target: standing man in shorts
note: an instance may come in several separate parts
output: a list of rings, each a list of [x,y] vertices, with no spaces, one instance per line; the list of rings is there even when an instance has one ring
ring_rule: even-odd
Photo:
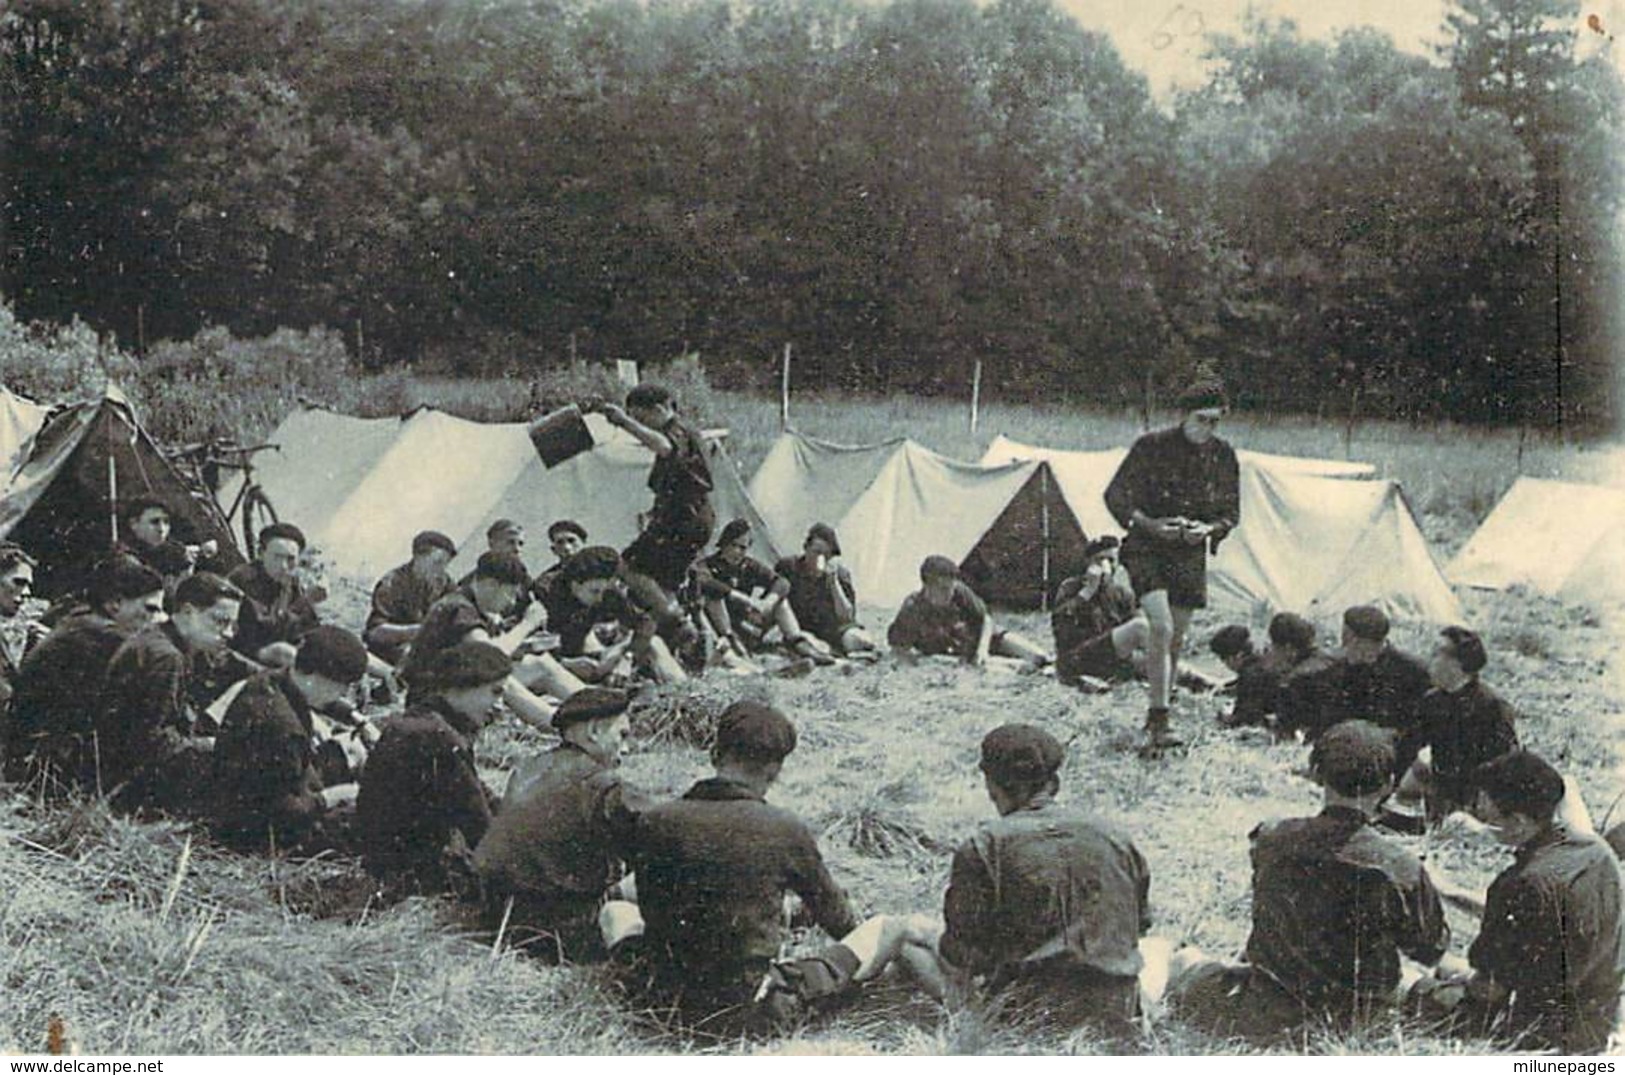
[[[1152,753],[1182,744],[1170,729],[1169,699],[1183,637],[1195,609],[1206,606],[1206,558],[1240,522],[1239,466],[1234,450],[1214,432],[1229,407],[1223,386],[1215,382],[1198,382],[1184,391],[1178,400],[1185,417],[1178,426],[1145,434],[1136,441],[1105,492],[1105,504],[1127,534],[1122,546],[1122,563],[1129,573],[1149,627],[1148,667],[1149,693],[1146,751]]]

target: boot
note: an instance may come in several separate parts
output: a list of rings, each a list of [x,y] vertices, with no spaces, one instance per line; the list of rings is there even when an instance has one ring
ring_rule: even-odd
[[[1143,756],[1152,757],[1160,755],[1164,751],[1184,746],[1184,741],[1171,732],[1169,710],[1165,707],[1151,707],[1148,712],[1145,724],[1146,741],[1140,752]]]

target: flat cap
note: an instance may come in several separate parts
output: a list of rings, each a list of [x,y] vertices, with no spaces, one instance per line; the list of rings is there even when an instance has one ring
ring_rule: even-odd
[[[1391,625],[1388,616],[1378,607],[1371,605],[1361,605],[1347,609],[1343,618],[1344,627],[1357,638],[1378,642],[1384,641],[1388,636]]]
[[[600,687],[588,687],[573,694],[561,704],[552,717],[552,727],[561,730],[568,725],[583,721],[620,715],[628,710],[632,697],[625,691]]]
[[[1355,720],[1338,723],[1320,735],[1311,751],[1310,766],[1322,783],[1343,794],[1356,795],[1380,790],[1393,774],[1397,758],[1394,732],[1367,721]]]
[[[295,660],[295,670],[321,676],[336,683],[347,684],[359,681],[366,672],[368,665],[368,654],[365,646],[355,634],[336,626],[322,625],[311,630],[301,639]]]
[[[980,769],[997,782],[1029,781],[1046,779],[1058,772],[1066,754],[1063,745],[1046,731],[1031,725],[1011,723],[1003,725],[988,733],[981,743]]]
[[[428,691],[455,690],[480,686],[499,681],[507,677],[512,671],[512,660],[493,644],[479,641],[465,641],[434,654],[413,680],[414,688]]]
[[[719,718],[714,750],[719,754],[759,761],[779,761],[791,754],[797,745],[797,733],[791,721],[775,707],[759,701],[741,700],[731,704]]]
[[[575,553],[560,567],[560,574],[567,582],[582,582],[613,578],[621,568],[621,556],[615,549],[605,546],[590,546]]]
[[[458,551],[455,542],[448,536],[442,532],[431,530],[424,530],[414,536],[411,546],[413,555],[421,555],[433,550],[442,550],[454,557]]]
[[[825,523],[815,523],[809,529],[804,542],[819,539],[829,546],[830,556],[841,556],[841,550],[836,533],[833,527]]]
[[[922,561],[919,571],[921,579],[940,578],[956,579],[961,575],[958,566],[948,557],[940,555],[929,555]]]
[[[1249,629],[1243,625],[1231,624],[1223,627],[1214,634],[1209,644],[1211,652],[1222,660],[1250,652],[1253,648]]]

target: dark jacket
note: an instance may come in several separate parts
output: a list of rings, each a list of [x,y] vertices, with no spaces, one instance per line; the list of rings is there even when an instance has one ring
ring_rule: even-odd
[[[837,612],[832,587],[839,586],[854,610],[857,606],[855,587],[851,574],[843,564],[837,564],[832,572],[815,573],[807,569],[801,557],[784,557],[775,566],[776,573],[787,581],[790,587],[787,599],[803,629],[833,645],[838,644],[841,633],[855,622],[852,617],[841,617]]]
[[[141,630],[121,644],[109,661],[101,707],[95,727],[104,788],[128,781],[136,781],[161,766],[171,756],[181,750],[197,729],[198,717],[190,686],[194,662],[172,621]]]
[[[1385,646],[1372,664],[1362,665],[1345,662],[1341,664],[1343,704],[1348,719],[1366,720],[1403,734],[1410,731],[1418,721],[1418,711],[1423,699],[1432,688],[1431,678],[1424,662],[1391,646]]]
[[[1240,523],[1239,463],[1231,445],[1216,436],[1201,446],[1191,442],[1178,426],[1142,435],[1136,440],[1103,494],[1108,510],[1129,535],[1124,544],[1141,541],[1131,523],[1136,509],[1151,518],[1184,517],[1207,523],[1217,528],[1209,541],[1215,552],[1223,538]]]
[[[1312,741],[1327,729],[1348,718],[1343,690],[1344,668],[1340,660],[1315,649],[1283,673],[1276,697],[1277,729],[1285,734],[1302,729],[1307,740]]]
[[[844,896],[827,871],[812,831],[792,813],[768,804],[750,788],[722,778],[710,778],[696,783],[681,799],[654,807],[640,818],[631,852],[646,927],[645,939],[658,989],[682,991],[688,1007],[724,1007],[749,1001],[784,940],[783,896],[796,893],[816,923],[837,940],[858,925]]]
[[[1523,1046],[1578,1055],[1601,1053],[1613,1026],[1625,965],[1625,931],[1622,927],[1620,867],[1608,845],[1594,835],[1573,832],[1558,822],[1518,850],[1514,863],[1490,884],[1482,928],[1468,955],[1473,967],[1512,992],[1506,1030],[1511,1035],[1525,1035]]]
[[[1262,824],[1251,833],[1253,873],[1253,925],[1246,949],[1247,960],[1308,1007],[1333,1015],[1389,1001],[1400,977],[1400,951],[1425,964],[1435,963],[1447,947],[1449,935],[1440,900],[1422,863],[1401,844],[1380,834],[1357,809],[1329,806],[1316,816]]]
[[[971,973],[988,975],[996,985],[1060,963],[1088,967],[1114,977],[1135,977],[1143,965],[1137,946],[1139,938],[1150,926],[1149,897],[1150,875],[1144,859],[1127,836],[1102,820],[1057,805],[1045,794],[1026,807],[984,824],[955,853],[944,907],[945,929],[939,951],[949,962]]]
[[[471,866],[471,853],[485,835],[492,818],[491,801],[477,773],[472,742],[477,729],[438,698],[410,704],[404,714],[383,722],[383,730],[362,771],[356,809],[356,823],[364,864],[370,872],[405,891],[436,893],[455,883],[457,866]]]
[[[1057,590],[1055,604],[1051,613],[1051,624],[1057,652],[1069,651],[1110,631],[1134,618],[1138,606],[1133,591],[1115,578],[1105,578],[1088,598],[1081,596],[1084,582],[1081,576],[1065,579]]]
[[[445,574],[434,580],[424,580],[409,562],[393,569],[379,579],[373,590],[371,606],[365,627],[369,648],[383,659],[393,664],[400,662],[407,644],[382,645],[374,642],[371,636],[375,629],[386,624],[398,626],[421,625],[436,602],[456,588],[454,583]]]
[[[398,671],[407,684],[417,672],[428,665],[431,658],[440,652],[462,642],[472,631],[481,630],[491,634],[497,627],[479,608],[470,588],[464,587],[452,591],[435,602],[428,611]]]
[[[215,793],[213,829],[222,841],[235,846],[261,848],[272,842],[278,848],[292,848],[307,836],[325,810],[321,778],[314,746],[314,729],[310,708],[286,672],[266,672],[249,679],[229,706],[213,752],[213,778]]]
[[[513,787],[476,851],[475,863],[489,895],[498,896],[520,893],[541,903],[594,904],[621,874],[621,864],[637,813],[646,803],[623,784],[618,768],[606,766],[573,744],[564,743],[518,770],[511,779],[520,786]]]
[[[966,659],[973,656],[988,615],[986,604],[962,581],[956,581],[949,604],[940,606],[929,603],[922,589],[910,595],[904,600],[887,632],[888,645],[895,649],[915,650],[928,655],[950,655]]]
[[[641,618],[626,593],[617,586],[613,588],[594,606],[587,606],[575,597],[570,583],[563,576],[553,576],[537,596],[547,610],[548,630],[560,636],[559,653],[565,656],[580,656],[584,654],[588,637],[597,624],[614,622],[630,628]]]
[[[1515,726],[1516,710],[1475,677],[1456,693],[1432,689],[1418,702],[1414,727],[1399,739],[1395,773],[1403,775],[1424,746],[1432,746],[1432,778],[1440,798],[1466,806],[1467,783],[1474,769],[1519,747]]]
[[[303,593],[296,579],[283,583],[276,583],[258,562],[241,565],[230,573],[227,579],[243,593],[236,633],[232,640],[232,648],[253,659],[266,646],[280,642],[296,644],[320,622],[315,609]]]
[[[1236,673],[1234,684],[1235,701],[1227,723],[1234,726],[1264,726],[1267,722],[1267,718],[1275,714],[1280,703],[1283,673],[1262,655],[1254,654],[1246,658]]]
[[[6,773],[14,781],[43,770],[66,784],[94,789],[96,785],[95,718],[102,705],[106,671],[113,655],[130,635],[103,615],[87,612],[62,621],[23,661],[15,679],[7,747]]]
[[[672,452],[657,457],[651,469],[647,485],[654,495],[650,527],[690,526],[700,521],[708,535],[714,524],[714,513],[709,500],[714,484],[702,440],[698,435],[674,418],[661,431],[672,444]]]

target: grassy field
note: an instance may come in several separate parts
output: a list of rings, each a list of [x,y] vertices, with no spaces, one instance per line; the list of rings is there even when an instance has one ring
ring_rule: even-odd
[[[41,1050],[54,1017],[75,1050],[188,1053],[426,1052],[607,1053],[691,1051],[693,1043],[651,1030],[618,1008],[600,971],[546,968],[474,938],[465,912],[431,900],[376,907],[351,862],[244,859],[219,852],[182,823],[138,824],[109,817],[98,804],[48,809],[13,797],[0,817],[0,938],[7,967],[0,997],[0,1049]],[[1041,724],[1069,745],[1062,795],[1123,823],[1152,867],[1155,933],[1226,955],[1240,948],[1249,927],[1247,832],[1262,818],[1313,812],[1318,793],[1301,774],[1307,751],[1216,728],[1212,699],[1182,698],[1176,720],[1193,741],[1187,754],[1149,763],[1132,753],[1145,696],[1134,686],[1087,698],[1040,677],[930,665],[900,667],[886,663],[874,668],[824,670],[801,680],[715,678],[659,695],[640,717],[627,775],[652,792],[678,794],[706,769],[699,743],[721,706],[745,692],[771,698],[797,720],[803,739],[772,798],[815,826],[833,870],[862,912],[940,909],[950,848],[993,812],[974,766],[980,736],[1006,719]],[[1524,709],[1523,739],[1575,775],[1599,818],[1625,789],[1616,747],[1624,721],[1616,625],[1579,610],[1520,595],[1468,595],[1468,612],[1492,645],[1489,680]],[[1516,437],[1369,425],[1354,436],[1351,454],[1404,481],[1438,550],[1458,544],[1518,471]],[[1047,1036],[990,1023],[973,1004],[942,1009],[884,982],[843,1013],[784,1042],[738,1049],[830,1053],[1095,1052],[1089,1035]],[[968,434],[962,409],[925,403],[797,399],[794,420],[806,432],[850,443],[906,433],[948,454],[974,459],[995,432],[1069,448],[1121,443],[1139,429],[1132,417],[989,407],[979,437]],[[1460,883],[1482,885],[1506,860],[1487,835],[1461,825],[1412,842],[1433,869]],[[729,426],[736,456],[748,474],[778,430],[772,404],[711,392],[699,411],[706,424]],[[516,417],[524,386],[418,383],[390,388],[474,417]],[[1228,435],[1247,448],[1342,457],[1342,430],[1236,419]],[[1396,1028],[1360,1038],[1312,1035],[1298,1048],[1331,1053],[1481,1052],[1483,1043],[1448,1042]],[[1603,477],[1607,456],[1533,441],[1523,452],[1523,473]],[[509,722],[485,733],[480,758],[494,784],[517,758],[547,748],[545,737]],[[1238,1046],[1163,1023],[1144,1042],[1148,1052],[1181,1054],[1241,1051]],[[339,618],[358,620],[365,595],[345,589],[332,602]],[[1452,909],[1453,951],[1464,952],[1477,927]],[[1401,628],[1399,642],[1418,650],[1431,644],[1426,632]],[[1018,623],[1043,636],[1037,616]]]

